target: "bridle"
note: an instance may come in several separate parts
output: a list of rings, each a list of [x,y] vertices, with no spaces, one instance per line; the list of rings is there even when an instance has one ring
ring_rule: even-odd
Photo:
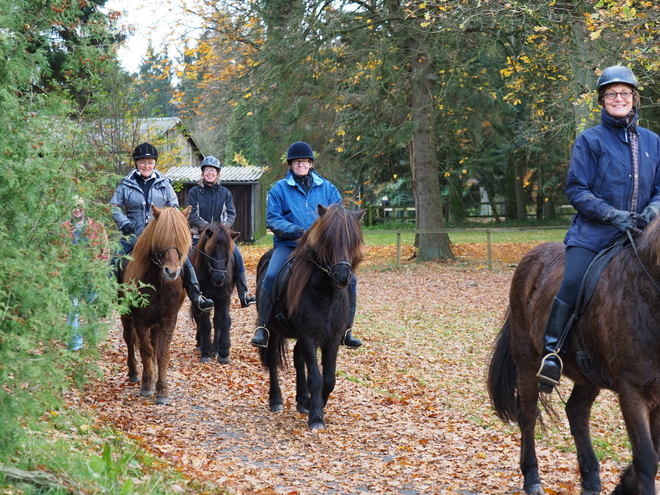
[[[194,250],[202,254],[206,259],[207,267],[211,273],[219,273],[226,276],[228,269],[228,259],[224,259],[220,260],[214,258],[208,254],[194,246],[193,247]],[[215,268],[214,263],[224,268]]]
[[[320,269],[324,272],[331,278],[332,278],[334,271],[337,266],[348,266],[353,275],[353,271],[352,264],[348,261],[341,261],[335,264],[327,265],[323,266],[318,263],[314,259],[310,260]]]
[[[163,268],[162,261],[163,261],[163,257],[168,251],[172,250],[176,250],[178,255],[178,259],[180,262],[182,258],[182,254],[176,246],[172,246],[162,251],[155,250],[153,257],[150,257],[151,261],[155,264],[161,269]]]
[[[642,269],[648,278],[654,286],[658,292],[660,292],[660,288],[656,282],[648,271],[641,259],[638,252],[631,230],[626,230],[627,235],[629,239],[636,257]]]

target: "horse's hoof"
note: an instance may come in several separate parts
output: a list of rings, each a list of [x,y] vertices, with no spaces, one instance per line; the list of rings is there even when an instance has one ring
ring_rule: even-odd
[[[309,415],[309,409],[307,408],[303,405],[299,403],[296,406],[296,410],[301,414],[307,415],[308,413]]]
[[[211,362],[211,358],[209,357],[201,357],[200,360],[201,363],[209,363]]]
[[[167,397],[158,397],[156,400],[156,404],[159,405],[169,405],[170,403],[170,399]]]
[[[309,424],[309,429],[310,431],[319,430],[324,430],[325,428],[325,423],[323,420],[319,420]]]
[[[138,383],[140,380],[140,375],[138,374],[129,374],[128,378],[130,383]]]
[[[217,359],[220,364],[228,364],[230,361],[230,357],[228,356],[221,356],[219,354]]]
[[[545,493],[540,483],[532,485],[526,490],[526,495],[545,495]]]
[[[141,396],[144,397],[152,397],[155,395],[155,391],[153,390],[142,390],[141,392]]]
[[[270,405],[270,411],[273,412],[282,412],[284,409],[282,404],[273,404],[275,405]]]
[[[584,489],[581,491],[581,495],[600,495],[601,491],[597,491],[585,490]]]

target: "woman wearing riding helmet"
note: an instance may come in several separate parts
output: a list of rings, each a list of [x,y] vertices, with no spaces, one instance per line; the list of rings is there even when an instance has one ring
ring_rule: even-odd
[[[269,338],[269,331],[265,326],[272,310],[271,291],[275,278],[302,236],[318,216],[318,205],[328,206],[332,204],[342,204],[341,194],[333,184],[313,171],[314,154],[310,144],[299,141],[290,145],[287,152],[287,161],[289,168],[286,178],[277,181],[268,194],[266,224],[274,235],[274,252],[268,266],[259,295],[257,325],[251,343],[256,346],[267,347]],[[356,308],[356,291],[357,281],[354,276],[349,286],[350,321],[344,337],[343,344],[350,348],[356,348],[362,345],[362,341],[352,336],[352,329]]]
[[[628,232],[643,228],[660,215],[660,137],[651,131],[637,125],[639,97],[637,79],[631,70],[624,66],[612,66],[603,70],[597,82],[598,102],[602,107],[600,124],[583,132],[576,140],[573,149],[566,184],[566,194],[576,212],[564,241],[566,245],[564,278],[553,302],[544,335],[544,356],[538,375],[540,392],[550,393],[559,383],[562,371],[561,351],[557,347],[569,330],[581,283],[589,263],[606,247]]]
[[[145,142],[135,148],[132,155],[135,165],[135,169],[122,179],[110,201],[113,218],[123,235],[120,241],[122,249],[118,256],[126,255],[131,252],[138,238],[152,218],[151,205],[159,208],[170,207],[179,208],[178,199],[169,179],[155,169],[158,157],[158,150],[152,145]],[[203,311],[208,312],[213,308],[213,301],[204,297],[201,293],[196,275],[186,253],[181,253],[186,255],[186,261],[183,272],[183,282],[192,303],[196,305]]]
[[[192,228],[194,243],[199,239],[199,233],[203,232],[211,223],[216,222],[221,223],[231,229],[236,217],[236,211],[231,192],[219,183],[221,168],[219,160],[213,156],[206,156],[201,163],[202,179],[189,191],[186,202],[192,209],[188,218],[189,223]],[[243,259],[238,246],[234,244],[234,274],[241,307],[245,308],[256,302],[256,298],[248,290]]]

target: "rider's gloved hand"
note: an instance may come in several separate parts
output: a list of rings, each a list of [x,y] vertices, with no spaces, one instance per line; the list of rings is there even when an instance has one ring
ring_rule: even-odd
[[[123,235],[127,236],[133,234],[135,231],[134,225],[130,222],[121,227],[121,231]]]
[[[634,222],[632,214],[630,212],[613,208],[611,208],[606,215],[603,220],[607,223],[612,225],[618,228],[622,232],[630,231],[634,230]]]
[[[652,203],[645,208],[639,216],[648,224],[660,216],[660,204],[656,203]]]

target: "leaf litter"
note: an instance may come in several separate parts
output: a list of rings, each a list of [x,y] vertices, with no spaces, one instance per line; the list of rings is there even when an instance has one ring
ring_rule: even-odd
[[[139,386],[127,383],[125,350],[119,318],[101,349],[103,376],[80,396],[70,398],[74,406],[93,409],[104,421],[138,440],[191,478],[212,482],[219,492],[242,494],[464,494],[521,494],[522,478],[518,469],[519,437],[517,426],[500,423],[491,410],[484,382],[491,344],[499,329],[507,303],[509,284],[516,263],[533,244],[494,244],[492,270],[486,269],[486,244],[452,245],[456,260],[445,263],[419,263],[404,261],[402,269],[396,270],[396,246],[368,247],[365,261],[358,271],[358,312],[354,329],[365,343],[359,350],[340,349],[337,366],[337,383],[325,409],[326,430],[308,432],[306,418],[295,410],[295,374],[292,367],[281,374],[284,412],[272,414],[268,409],[268,373],[260,366],[258,350],[249,344],[256,316],[255,306],[241,310],[235,295],[232,304],[232,346],[230,364],[200,363],[195,344],[195,328],[188,316],[188,302],[181,310],[172,346],[169,375],[172,406],[156,406],[153,399],[139,397]],[[573,444],[560,400],[553,400],[562,420],[558,425],[548,421],[543,440],[537,441],[539,464],[546,494],[579,493],[579,476]],[[612,491],[629,456],[616,398],[604,393],[594,410],[594,436],[622,457],[605,455],[600,467],[604,491]],[[243,250],[250,286],[254,288],[256,264],[264,249],[244,245]],[[411,246],[401,254],[405,261],[413,257]],[[566,382],[562,392],[567,398],[570,387]]]

